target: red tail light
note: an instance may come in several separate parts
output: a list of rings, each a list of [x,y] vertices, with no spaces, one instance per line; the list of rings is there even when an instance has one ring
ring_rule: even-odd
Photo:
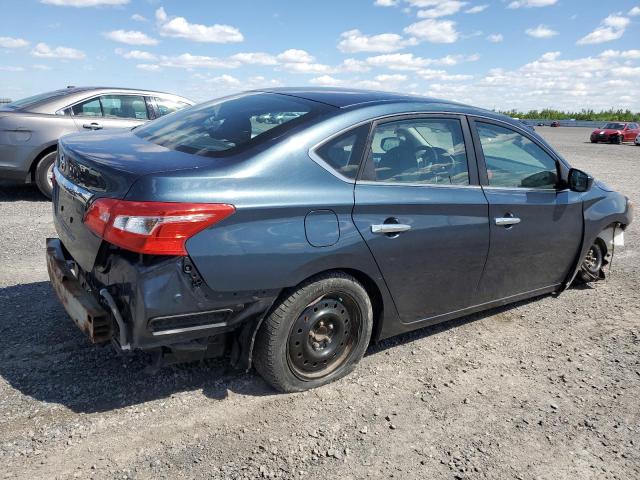
[[[139,202],[104,198],[94,201],[85,215],[84,222],[89,229],[105,240],[124,249],[145,254],[166,255],[187,255],[185,244],[190,237],[210,226],[226,218],[235,212],[235,206],[226,204],[177,203],[161,202]]]

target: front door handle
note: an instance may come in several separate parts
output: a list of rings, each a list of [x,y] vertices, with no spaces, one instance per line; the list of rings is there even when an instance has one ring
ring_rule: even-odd
[[[99,130],[103,128],[101,124],[97,122],[92,122],[90,123],[86,123],[82,125],[83,128],[93,130]]]
[[[379,234],[395,234],[407,231],[411,229],[411,225],[394,223],[386,223],[382,224],[377,224],[371,225],[371,232]]]
[[[508,217],[496,217],[495,220],[495,224],[499,226],[503,226],[507,227],[518,224],[521,222],[521,218],[510,216],[506,216]]]

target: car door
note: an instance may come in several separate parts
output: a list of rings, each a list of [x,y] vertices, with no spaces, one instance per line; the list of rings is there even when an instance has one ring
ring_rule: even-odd
[[[149,120],[149,112],[145,97],[141,95],[115,94],[111,95],[103,95],[91,98],[75,104],[71,107],[73,114],[74,120],[80,130],[96,130],[116,128],[130,128],[141,124]]]
[[[191,105],[185,102],[180,101],[176,99],[163,97],[148,97],[149,104],[152,108],[154,118],[158,118],[160,117],[191,106]]]
[[[387,118],[374,123],[363,169],[356,183],[353,220],[376,260],[394,300],[401,320],[407,323],[431,318],[472,305],[489,248],[488,205],[478,181],[476,161],[465,116],[441,114]]]
[[[637,124],[633,123],[629,124],[628,123],[624,132],[625,140],[626,141],[634,141],[638,133],[637,127],[638,128]]]
[[[532,135],[522,129],[497,121],[476,118],[471,120],[472,131],[478,159],[480,179],[489,205],[491,237],[489,254],[479,289],[480,301],[487,302],[538,290],[547,290],[561,283],[567,276],[576,259],[582,241],[583,223],[582,194],[570,191],[560,179],[561,165],[552,152]]]

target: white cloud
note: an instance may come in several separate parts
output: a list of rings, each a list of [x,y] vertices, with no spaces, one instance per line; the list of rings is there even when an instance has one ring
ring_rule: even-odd
[[[422,40],[434,43],[453,43],[457,41],[459,37],[459,33],[455,30],[455,22],[448,20],[441,21],[432,19],[426,19],[410,25],[404,29],[405,33],[412,35],[420,40]]]
[[[492,42],[493,43],[498,43],[502,42],[504,38],[502,34],[491,34],[486,37],[488,41]]]
[[[121,56],[126,59],[131,59],[145,61],[156,61],[158,57],[154,54],[149,52],[144,51],[136,50],[127,51],[122,49],[116,49],[115,53]]]
[[[352,58],[349,58],[344,60],[338,68],[340,71],[345,72],[355,73],[366,72],[370,70],[370,68],[366,62]]]
[[[478,5],[470,8],[464,11],[466,12],[463,13],[472,14],[480,13],[482,12],[488,8],[490,6],[487,4],[481,4],[483,5]]]
[[[238,62],[227,59],[207,56],[193,55],[189,53],[185,53],[177,56],[162,56],[159,61],[159,65],[164,67],[189,69],[202,68],[212,69],[229,68],[235,68],[239,66]]]
[[[103,33],[104,37],[113,41],[114,41],[131,45],[154,45],[158,44],[158,40],[150,37],[144,33],[139,31],[114,30],[112,31]]]
[[[0,71],[13,72],[19,72],[24,71],[24,67],[16,66],[10,66],[0,65]]]
[[[277,65],[278,63],[277,59],[272,55],[267,53],[259,52],[249,52],[245,53],[238,53],[231,56],[230,58],[246,64],[267,65]]]
[[[32,56],[43,58],[55,58],[65,60],[80,60],[86,57],[85,53],[77,49],[65,47],[59,47],[51,48],[45,43],[38,43],[31,52]]]
[[[376,75],[375,80],[379,82],[403,82],[407,80],[407,76],[402,74],[380,74],[382,75]]]
[[[314,63],[297,62],[295,63],[284,63],[280,68],[291,73],[314,74],[325,74],[332,73],[336,70],[329,65]]]
[[[544,25],[541,24],[536,27],[527,29],[525,32],[528,35],[535,38],[551,38],[559,33]]]
[[[35,64],[31,66],[33,69],[43,71],[48,71],[52,69],[50,66],[41,64]]]
[[[66,6],[80,8],[102,6],[115,6],[128,4],[130,0],[41,0],[41,3],[46,4],[57,6]]]
[[[513,9],[523,8],[543,7],[550,6],[556,4],[558,0],[517,0],[511,2],[508,6],[508,8]]]
[[[417,16],[420,18],[435,18],[452,15],[458,13],[463,7],[467,5],[467,2],[455,0],[422,0],[417,6],[427,7],[426,9],[418,11]]]
[[[242,42],[244,38],[241,32],[233,26],[221,24],[216,24],[209,26],[198,24],[191,24],[183,17],[169,17],[162,6],[156,10],[156,19],[158,23],[160,34],[164,36],[180,38],[196,42],[213,43],[233,43]]]
[[[459,55],[448,55],[437,59],[417,57],[410,53],[399,54],[399,53],[374,56],[367,58],[365,62],[374,67],[381,67],[393,70],[418,70],[425,67],[435,65],[441,65],[452,66],[462,62],[478,61],[479,56],[475,54],[467,56]]]
[[[222,74],[224,75],[214,77],[207,79],[208,82],[217,84],[224,87],[233,87],[241,85],[241,81],[233,76],[226,74]]]
[[[472,79],[474,77],[471,75],[453,74],[449,74],[443,70],[422,69],[417,71],[417,74],[424,79],[430,81],[436,80],[439,81],[464,81]]]
[[[316,60],[314,57],[304,50],[296,49],[288,49],[277,56],[277,58],[280,62],[287,63],[312,63]]]
[[[141,70],[153,72],[160,70],[161,66],[154,64],[139,64],[135,67]]]
[[[343,52],[347,53],[364,52],[379,52],[383,53],[396,51],[401,49],[408,45],[416,44],[416,41],[411,39],[405,40],[402,36],[392,33],[386,33],[369,36],[363,34],[360,30],[355,29],[341,33],[342,40],[338,43],[338,49]]]
[[[9,48],[7,49],[20,48],[25,47],[29,45],[29,42],[25,40],[20,38],[6,37],[0,37],[0,48]]]
[[[388,7],[396,6],[398,4],[398,0],[375,0],[374,4],[375,6]]]
[[[629,19],[618,14],[611,14],[602,21],[600,26],[587,35],[577,41],[577,45],[593,44],[597,44],[619,39],[622,37],[630,21]]]
[[[318,77],[312,78],[309,82],[310,84],[324,86],[338,86],[343,84],[343,81],[329,75],[323,75]]]
[[[628,13],[628,15],[633,16],[640,16],[640,6],[634,6]]]
[[[633,59],[640,59],[640,50],[634,50],[619,51],[615,50],[606,50],[599,55],[606,57],[614,58]]]
[[[143,22],[147,22],[148,20],[147,18],[142,15],[138,14],[133,14],[130,18],[135,21]]]

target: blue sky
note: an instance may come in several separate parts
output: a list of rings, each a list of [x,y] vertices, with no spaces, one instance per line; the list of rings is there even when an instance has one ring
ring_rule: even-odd
[[[157,89],[177,93],[199,101],[250,88],[299,85],[346,86],[401,91],[457,100],[488,108],[525,109],[550,107],[568,109],[621,107],[640,110],[640,0],[368,0],[271,0],[198,1],[154,0],[3,0],[0,33],[0,96],[17,98],[69,85],[106,85]]]

